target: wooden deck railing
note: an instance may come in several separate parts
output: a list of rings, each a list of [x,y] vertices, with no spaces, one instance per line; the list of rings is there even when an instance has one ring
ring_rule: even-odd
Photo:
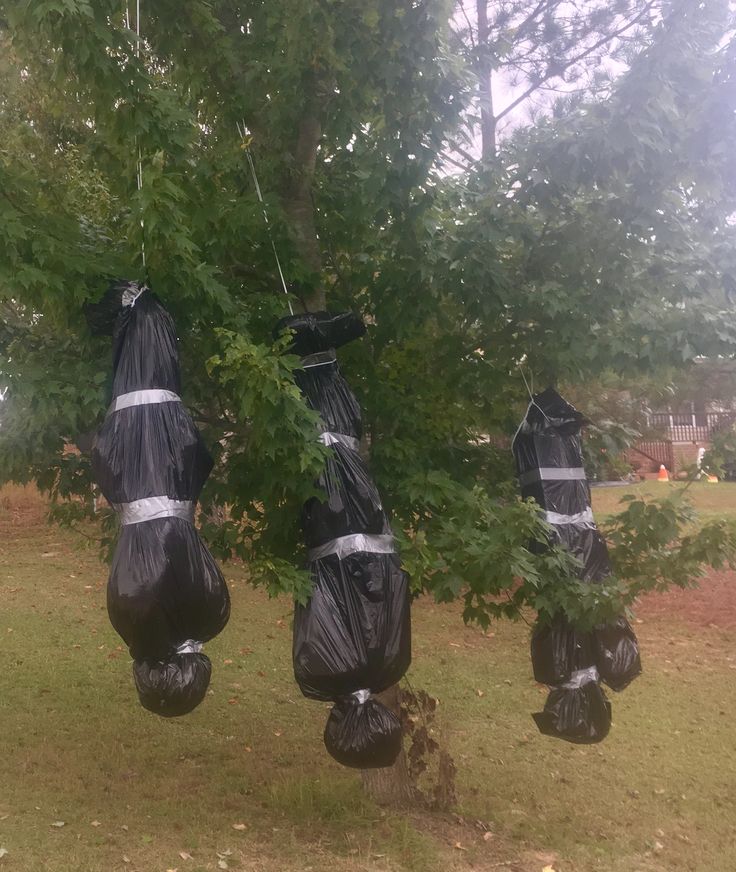
[[[682,414],[657,413],[649,416],[649,423],[652,428],[658,428],[662,430],[666,440],[677,442],[697,442],[702,443],[711,441],[714,433],[732,426],[736,421],[736,413],[728,412],[726,413],[709,413],[688,415]]]

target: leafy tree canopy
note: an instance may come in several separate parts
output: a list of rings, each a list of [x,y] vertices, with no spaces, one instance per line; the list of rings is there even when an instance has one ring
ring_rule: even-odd
[[[104,412],[109,381],[109,349],[87,331],[81,305],[100,296],[108,276],[146,277],[178,321],[185,374],[185,397],[218,461],[203,501],[208,533],[221,552],[249,559],[255,580],[304,596],[306,579],[298,570],[298,508],[322,462],[311,413],[304,407],[291,377],[297,363],[270,334],[286,305],[236,124],[246,124],[277,247],[296,306],[359,310],[369,326],[368,337],[342,354],[345,372],[363,401],[372,466],[394,516],[415,581],[443,599],[465,596],[467,618],[516,613],[523,603],[584,618],[620,606],[645,584],[632,556],[652,555],[647,584],[683,580],[668,542],[687,521],[679,508],[657,516],[632,506],[615,529],[620,580],[581,599],[565,554],[531,555],[525,544],[546,532],[533,507],[516,501],[510,455],[505,446],[526,403],[520,365],[537,382],[579,382],[608,370],[639,375],[665,364],[681,367],[697,355],[732,357],[736,348],[736,317],[723,289],[736,273],[734,258],[734,44],[728,3],[681,2],[646,8],[624,2],[611,14],[570,23],[557,3],[558,19],[538,19],[533,2],[515,2],[505,20],[486,23],[497,48],[478,52],[478,33],[458,25],[461,10],[444,1],[330,0],[143,2],[140,44],[122,4],[108,0],[0,0],[0,380],[7,389],[0,432],[0,479],[36,480],[53,494],[68,520],[89,508],[89,465],[64,447],[98,425]],[[460,175],[448,173],[458,144],[478,134],[477,99],[488,74],[514,61],[524,81],[543,85],[565,70],[581,70],[582,91],[565,95],[532,123],[520,124],[477,158],[467,152]],[[575,57],[604,38],[617,39],[617,62],[628,67],[598,90]],[[729,530],[713,527],[682,542],[680,556],[689,569],[729,551]],[[637,38],[626,53],[617,34],[622,20],[635,22]],[[137,148],[141,148],[142,188],[135,190]],[[646,536],[625,538],[646,517]]]

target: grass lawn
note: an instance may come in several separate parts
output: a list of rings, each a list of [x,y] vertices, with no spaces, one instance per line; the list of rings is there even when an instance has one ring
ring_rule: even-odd
[[[714,518],[719,516],[736,514],[736,482],[721,482],[717,483],[695,482],[689,485],[681,482],[662,483],[650,480],[628,486],[596,487],[592,489],[593,507],[596,513],[602,517],[619,512],[626,507],[620,501],[622,496],[632,494],[641,497],[661,496],[665,494],[681,495],[689,500],[703,520]]]
[[[736,866],[736,725],[736,630],[696,626],[684,612],[650,616],[643,605],[638,628],[646,673],[613,701],[615,723],[607,742],[594,747],[575,747],[539,735],[529,715],[543,704],[544,694],[531,680],[526,625],[497,625],[487,633],[463,626],[457,608],[418,602],[414,610],[414,662],[409,677],[414,689],[424,688],[441,699],[438,717],[457,767],[458,814],[384,812],[363,796],[359,775],[338,766],[324,752],[321,735],[328,707],[302,698],[291,676],[289,601],[268,599],[247,585],[242,568],[225,567],[234,605],[230,626],[206,648],[214,667],[210,696],[190,717],[166,721],[143,711],[136,701],[127,652],[109,625],[105,603],[106,568],[73,535],[45,525],[35,496],[19,489],[0,490],[0,823],[0,872],[201,872],[220,869],[301,872],[383,870],[541,872],[550,865],[556,872],[731,872]],[[736,489],[731,485],[697,485],[691,490],[708,512],[716,500],[736,511]],[[598,512],[613,511],[623,488],[594,492]],[[661,484],[634,487],[660,492]],[[491,827],[488,839],[476,821]]]

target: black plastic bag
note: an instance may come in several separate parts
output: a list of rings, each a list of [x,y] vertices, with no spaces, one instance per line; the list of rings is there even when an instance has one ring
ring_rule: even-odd
[[[593,634],[595,662],[602,681],[615,691],[624,690],[641,672],[641,664],[638,643],[632,628],[624,617],[619,617],[615,621],[595,627]]]
[[[101,302],[85,307],[88,320],[95,333],[113,333],[113,402],[92,446],[92,470],[103,494],[119,514],[122,524],[107,587],[107,604],[111,623],[130,648],[136,687],[143,707],[166,717],[186,714],[202,702],[210,681],[211,663],[201,651],[202,644],[217,635],[228,622],[230,607],[228,588],[214,559],[200,539],[193,522],[196,502],[213,464],[190,415],[179,398],[180,378],[175,326],[170,315],[145,286],[123,281],[113,283]]]
[[[544,734],[580,744],[592,744],[603,740],[609,732],[611,723],[611,705],[596,678],[591,674],[585,683],[579,684],[574,680],[551,690],[543,711],[532,715],[540,731]]]
[[[358,402],[340,373],[334,349],[366,332],[361,320],[350,314],[332,315],[324,312],[292,316],[279,322],[276,331],[293,330],[292,351],[301,355],[303,369],[296,372],[296,380],[310,406],[319,412],[324,429],[319,438],[333,449],[318,483],[325,497],[310,499],[303,508],[302,521],[314,591],[306,605],[295,607],[293,657],[295,677],[305,697],[335,701],[324,732],[325,747],[343,765],[361,768],[390,766],[401,749],[401,726],[398,717],[373,696],[395,684],[404,674],[411,660],[410,620],[408,576],[401,568],[390,527],[377,490],[359,453],[361,418]]]
[[[583,467],[580,431],[585,422],[585,417],[551,388],[533,397],[512,444],[523,498],[532,498],[539,504],[553,530],[552,541],[570,551],[581,563],[580,578],[591,583],[600,582],[611,573],[607,546],[595,523],[591,508],[590,489]],[[617,692],[627,686],[641,671],[637,639],[624,616],[586,633],[577,630],[562,616],[557,616],[551,624],[538,624],[532,635],[531,652],[535,679],[553,688],[543,713],[533,716],[542,732],[575,742],[597,742],[607,735],[610,725],[610,706],[600,685],[601,680]]]

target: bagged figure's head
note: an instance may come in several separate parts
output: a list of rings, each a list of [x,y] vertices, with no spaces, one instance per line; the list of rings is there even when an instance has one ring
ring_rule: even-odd
[[[280,319],[274,329],[274,335],[279,338],[285,330],[290,330],[294,334],[290,350],[295,354],[305,356],[338,348],[364,335],[366,331],[365,325],[360,317],[350,312],[336,314],[323,311],[291,315]]]
[[[103,297],[96,303],[85,303],[84,312],[91,331],[95,335],[113,336],[113,366],[114,370],[113,397],[126,392],[156,388],[180,392],[180,378],[177,333],[173,319],[147,285],[134,281],[116,279],[111,281]]]
[[[520,428],[519,433],[523,435],[534,434],[550,434],[555,433],[560,436],[573,435],[577,434],[588,422],[585,416],[566,400],[553,388],[549,387],[539,394],[535,394]]]
[[[99,336],[112,336],[115,329],[116,322],[123,309],[132,307],[137,302],[138,298],[149,290],[147,285],[134,281],[122,279],[114,279],[109,282],[108,288],[103,297],[97,303],[86,303],[83,308],[86,319],[92,333]]]

